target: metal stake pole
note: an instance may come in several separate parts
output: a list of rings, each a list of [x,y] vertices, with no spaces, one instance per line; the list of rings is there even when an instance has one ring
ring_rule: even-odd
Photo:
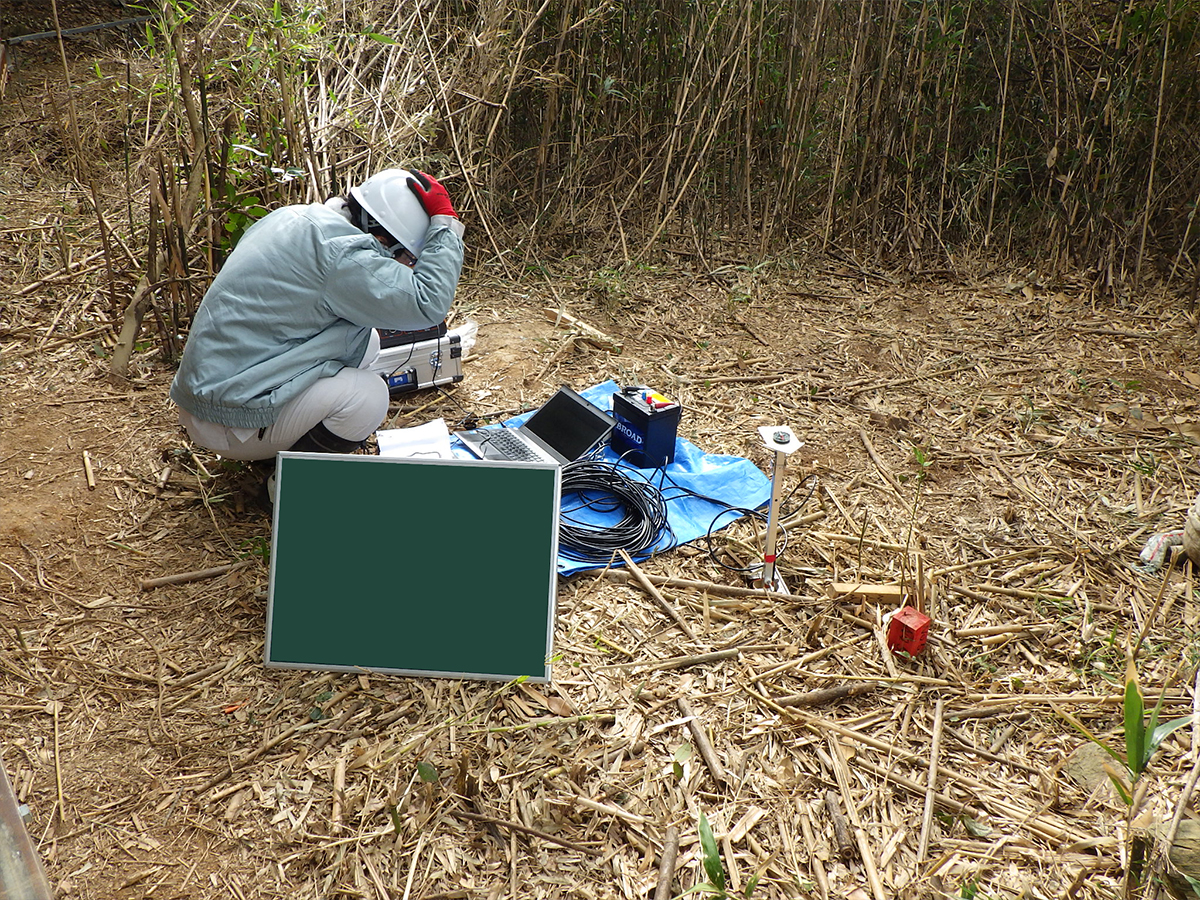
[[[762,587],[787,594],[787,588],[779,574],[776,563],[780,513],[779,509],[782,484],[786,470],[786,456],[802,446],[788,426],[761,426],[758,430],[766,446],[773,451],[773,457],[767,533],[765,538],[764,563],[762,574]]]
[[[772,483],[764,557],[763,579],[763,586],[771,590],[775,585],[777,577],[776,570],[776,546],[778,527],[778,508],[779,496],[786,467],[786,454],[780,450],[775,450],[772,468]]]

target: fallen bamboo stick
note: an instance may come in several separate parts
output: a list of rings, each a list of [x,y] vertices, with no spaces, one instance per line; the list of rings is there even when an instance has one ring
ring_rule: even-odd
[[[317,722],[307,722],[290,727],[231,764],[228,770],[213,777],[200,788],[198,794],[204,794],[230,777],[238,770],[249,764],[275,747],[296,735],[318,727],[323,723]]]
[[[245,560],[238,562],[210,568],[154,578],[140,580],[140,589],[144,591],[163,586],[194,582],[224,575],[248,565],[249,561]]]
[[[891,472],[889,468],[879,455],[864,430],[860,428],[859,432],[860,438],[869,456],[879,472],[896,493],[899,496],[903,497],[903,492],[898,482]]]
[[[1032,693],[1016,695],[1005,695],[968,693],[961,698],[966,702],[987,704],[982,708],[990,712],[989,707],[994,707],[998,713],[1003,707],[1012,704],[1024,705],[1030,703],[1089,703],[1101,705],[1124,705],[1125,699],[1123,694],[1095,695],[1081,693],[1061,694],[1044,694]],[[1144,697],[1144,702],[1150,704],[1157,703],[1161,697],[1164,704],[1174,703],[1191,705],[1192,699],[1183,692],[1161,694],[1149,691]],[[975,710],[960,710],[953,713],[953,718],[969,718]]]
[[[834,687],[787,695],[777,698],[773,701],[781,706],[814,706],[821,705],[871,692],[878,686],[874,683],[860,683]]]
[[[846,814],[851,824],[865,874],[875,900],[887,900],[877,869],[874,852],[863,824],[851,789],[848,768],[841,744],[836,734],[828,733],[827,738],[834,764],[834,772],[846,809]]]
[[[810,868],[816,880],[822,900],[829,900],[829,882],[819,853],[817,844],[810,820],[810,809],[808,804],[801,800],[797,800],[799,819]]]
[[[594,345],[598,348],[620,353],[622,348],[621,343],[598,329],[586,323],[565,311],[552,308],[543,308],[546,319],[558,325],[564,325],[578,331],[582,339]]]
[[[653,900],[667,900],[671,895],[671,885],[673,881],[679,846],[680,837],[678,829],[673,826],[668,828],[664,840],[664,844],[659,866],[657,884]]]
[[[620,807],[606,804],[578,795],[572,798],[577,805],[636,824],[643,824],[647,821],[644,816],[631,812]]]
[[[619,553],[631,573],[645,591],[675,623],[685,634],[691,640],[697,640],[697,636],[678,611],[667,601],[636,564],[624,549],[619,549]]]
[[[793,602],[797,599],[794,595],[754,588],[725,585],[712,582],[648,574],[643,572],[643,577],[653,584],[666,587],[688,589],[707,592],[731,597],[788,600]],[[610,580],[626,583],[633,577],[631,573],[620,569],[609,569],[603,575]]]
[[[680,668],[739,657],[741,651],[736,647],[723,650],[689,656],[676,657],[660,660],[651,660],[640,662],[631,662],[601,666],[597,669],[620,669],[643,668],[653,670],[662,670]]]
[[[89,450],[83,450],[82,459],[87,486],[89,490],[95,490],[96,486],[96,480],[91,457]]]
[[[836,792],[827,789],[825,796],[825,809],[828,814],[833,827],[836,852],[839,858],[848,859],[854,848],[850,836],[846,821],[841,809]]]
[[[726,777],[723,767],[705,732],[703,725],[691,705],[686,699],[681,697],[677,699],[677,704],[682,714],[688,719],[687,724],[703,759],[714,779],[719,785],[724,784]]]
[[[904,600],[904,587],[898,584],[888,585],[853,582],[832,582],[829,587],[831,598],[842,599],[849,597],[873,600],[886,603],[899,604]]]
[[[944,699],[938,698],[936,702],[932,737],[929,754],[930,762],[927,779],[927,787],[920,834],[918,842],[917,861],[919,867],[924,861],[928,850],[933,817],[941,741],[944,718]]]
[[[455,816],[486,824],[497,826],[513,831],[539,838],[574,851],[594,856],[602,855],[602,851],[566,840],[540,830],[529,827],[522,824],[490,816],[468,812],[463,810],[451,809],[450,813]]]

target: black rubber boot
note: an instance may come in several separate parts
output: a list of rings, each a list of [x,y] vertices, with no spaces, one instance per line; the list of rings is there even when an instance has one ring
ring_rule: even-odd
[[[352,441],[335,435],[321,422],[316,425],[298,440],[289,450],[296,452],[336,453],[351,453],[363,447],[366,441]]]

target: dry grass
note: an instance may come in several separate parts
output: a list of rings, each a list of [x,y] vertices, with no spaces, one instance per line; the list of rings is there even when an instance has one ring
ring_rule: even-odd
[[[789,421],[804,438],[788,480],[816,473],[820,488],[797,514],[782,567],[794,597],[735,596],[661,584],[698,636],[689,642],[641,591],[610,576],[583,576],[561,585],[555,682],[543,687],[268,671],[260,665],[267,570],[255,553],[270,527],[246,478],[180,441],[165,394],[170,371],[143,354],[131,386],[108,386],[81,310],[103,284],[97,272],[5,301],[2,541],[0,695],[6,714],[4,764],[34,813],[33,830],[59,890],[75,896],[643,897],[653,893],[668,830],[681,835],[675,893],[698,880],[698,814],[712,821],[735,890],[759,876],[756,897],[837,896],[871,888],[862,852],[872,860],[883,896],[955,895],[975,883],[983,896],[1109,897],[1121,882],[1129,851],[1127,810],[1101,780],[1079,783],[1069,755],[1084,742],[1054,711],[1062,708],[1119,744],[1124,645],[1144,627],[1141,680],[1173,716],[1191,710],[1197,614],[1190,570],[1146,578],[1129,571],[1145,536],[1178,525],[1194,491],[1195,377],[1182,365],[1194,331],[1185,316],[1145,309],[1091,311],[1087,296],[992,278],[912,284],[816,262],[716,285],[664,267],[601,288],[585,266],[540,283],[500,283],[477,271],[462,288],[459,315],[481,322],[480,348],[452,397],[414,396],[394,408],[394,424],[537,401],[560,379],[583,385],[612,375],[653,383],[683,400],[685,434],[702,448],[770,462],[755,446],[757,422]],[[880,632],[890,608],[828,594],[833,582],[916,585],[918,571],[935,624],[930,649],[915,661],[886,653]],[[1170,740],[1145,781],[1145,817],[1171,818],[1193,759],[1187,730]],[[564,344],[538,308],[558,303],[626,343],[621,356]],[[693,547],[645,563],[649,575],[742,586]],[[140,580],[245,560],[228,576],[140,592]],[[29,279],[37,235],[7,232],[4,252]],[[924,815],[933,746],[940,746],[930,815]],[[82,453],[89,451],[99,485],[87,491]],[[691,664],[678,660],[724,649],[737,654]],[[805,696],[829,687],[862,689],[833,697]],[[704,758],[693,726],[708,738],[713,756]],[[421,779],[418,763],[436,767],[436,782]],[[749,525],[729,533],[752,545]],[[919,481],[914,446],[928,462]]]

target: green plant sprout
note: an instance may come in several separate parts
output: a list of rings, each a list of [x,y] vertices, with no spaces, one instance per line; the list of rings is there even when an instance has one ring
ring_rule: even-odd
[[[691,894],[705,892],[717,900],[730,900],[735,897],[740,896],[746,900],[751,896],[759,881],[759,874],[753,875],[740,895],[730,894],[727,890],[726,872],[720,850],[705,814],[700,812],[698,827],[702,856],[702,864],[708,880],[696,885],[673,899],[678,900]]]
[[[1190,714],[1160,724],[1159,717],[1165,698],[1164,691],[1147,719],[1145,715],[1144,698],[1140,688],[1134,663],[1130,660],[1127,670],[1123,709],[1125,747],[1123,753],[1101,740],[1076,719],[1065,711],[1057,710],[1060,716],[1123,766],[1134,785],[1145,772],[1153,756],[1165,738],[1175,731],[1192,723],[1194,716]],[[1115,789],[1128,807],[1133,805],[1133,793],[1131,788],[1114,770],[1106,769]]]
[[[241,559],[258,558],[265,564],[269,563],[270,559],[271,546],[268,538],[263,536],[254,536],[242,540],[239,544],[239,555]]]

